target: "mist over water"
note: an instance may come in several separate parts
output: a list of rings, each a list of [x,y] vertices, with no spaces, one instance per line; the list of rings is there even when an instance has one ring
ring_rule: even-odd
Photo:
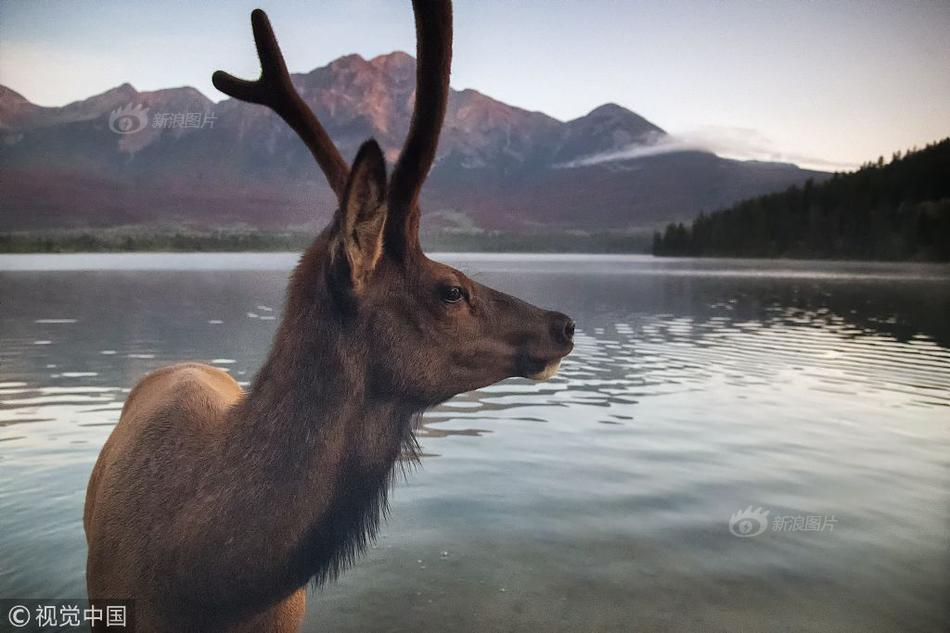
[[[420,466],[397,484],[380,538],[354,568],[310,598],[304,631],[941,631],[950,619],[950,267],[905,264],[655,259],[637,256],[449,255],[438,257],[490,285],[576,318],[577,347],[550,382],[511,380],[457,397],[426,414],[418,434],[425,455]],[[0,256],[0,597],[84,597],[85,543],[81,524],[85,485],[99,449],[117,420],[127,392],[146,371],[180,360],[203,360],[227,370],[239,381],[249,381],[266,354],[276,327],[292,255]]]

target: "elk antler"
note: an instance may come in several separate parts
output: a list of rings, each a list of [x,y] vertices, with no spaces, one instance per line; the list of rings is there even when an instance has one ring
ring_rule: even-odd
[[[259,79],[252,81],[239,79],[219,69],[212,76],[213,85],[222,92],[238,100],[268,106],[293,128],[307,146],[326,176],[338,199],[342,199],[349,172],[348,166],[315,115],[293,86],[282,55],[266,14],[261,9],[255,9],[251,15],[252,27],[262,71]]]
[[[420,189],[434,161],[440,132],[446,112],[452,51],[452,10],[450,0],[413,0],[417,40],[417,66],[415,104],[408,136],[391,177],[389,193],[389,217],[387,223],[387,244],[418,244],[419,213],[418,198]]]

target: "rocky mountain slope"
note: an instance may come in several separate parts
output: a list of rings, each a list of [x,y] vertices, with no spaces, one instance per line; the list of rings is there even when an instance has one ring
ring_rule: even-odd
[[[267,109],[229,99],[215,103],[190,86],[142,93],[125,83],[102,94],[60,108],[38,107],[7,87],[0,89],[0,230],[104,226],[135,224],[213,228],[241,226],[279,229],[321,225],[333,209],[332,195],[305,147],[281,121]],[[801,182],[826,176],[787,164],[731,161],[703,151],[677,151],[630,159],[589,163],[585,159],[640,145],[664,143],[666,131],[621,106],[608,103],[575,120],[563,122],[542,113],[516,108],[473,90],[452,91],[437,160],[423,197],[425,226],[467,230],[621,230],[651,227]],[[395,160],[407,129],[413,103],[415,60],[405,53],[397,52],[367,60],[352,54],[292,79],[347,158],[353,156],[359,144],[371,135],[379,141],[390,161]]]

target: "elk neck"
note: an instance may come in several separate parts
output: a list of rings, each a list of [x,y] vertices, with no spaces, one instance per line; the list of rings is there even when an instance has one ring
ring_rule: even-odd
[[[319,241],[303,257],[291,280],[285,310],[270,353],[243,400],[229,412],[230,450],[225,451],[226,459],[240,465],[243,477],[252,491],[267,491],[268,498],[259,505],[261,531],[253,537],[267,539],[280,577],[286,577],[294,590],[313,577],[318,583],[341,572],[375,534],[386,500],[395,466],[401,455],[414,456],[415,440],[410,429],[414,409],[396,398],[384,399],[368,393],[365,358],[371,352],[367,343],[354,345],[353,337],[344,335],[345,322],[325,281],[325,251]]]

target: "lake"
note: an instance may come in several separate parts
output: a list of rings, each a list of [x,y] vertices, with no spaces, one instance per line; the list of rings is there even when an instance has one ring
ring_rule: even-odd
[[[457,397],[426,414],[419,436],[425,457],[393,493],[391,512],[375,545],[340,579],[311,596],[304,631],[700,631],[947,631],[950,615],[950,267],[933,265],[826,262],[656,259],[647,256],[451,255],[437,256],[478,280],[576,318],[577,349],[546,384],[515,379]],[[293,254],[0,255],[0,597],[83,598],[85,545],[81,521],[85,487],[94,461],[135,381],[150,369],[188,358],[212,363],[247,382],[263,360],[277,323]]]

